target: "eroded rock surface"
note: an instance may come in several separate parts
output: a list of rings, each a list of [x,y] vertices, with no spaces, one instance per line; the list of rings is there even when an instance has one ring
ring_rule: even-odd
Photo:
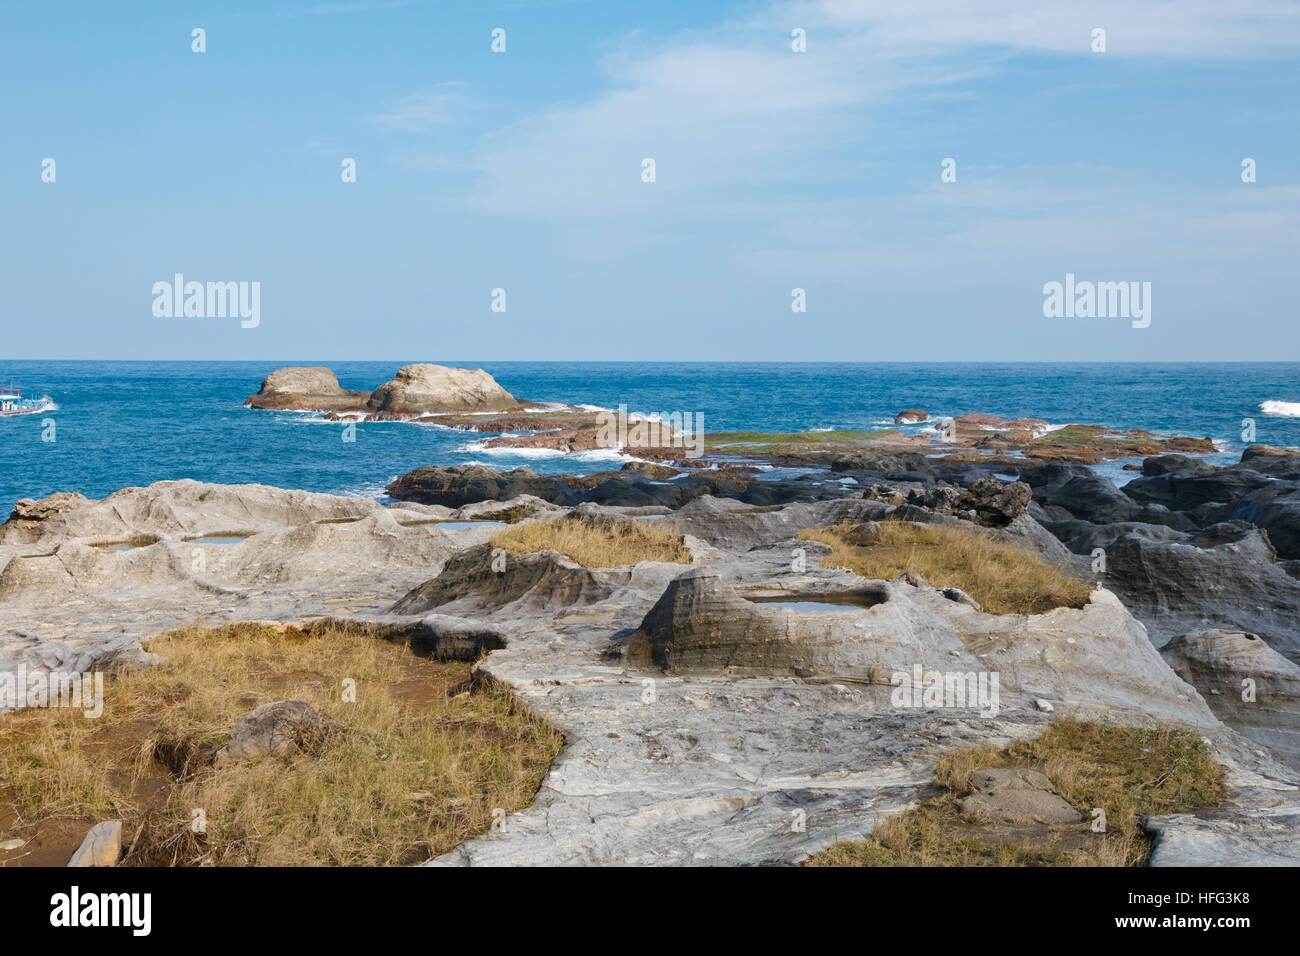
[[[369,392],[344,390],[339,384],[335,373],[327,367],[287,367],[275,371],[264,379],[259,392],[247,399],[246,405],[259,409],[306,411],[329,411],[364,407],[371,396]]]
[[[1202,731],[1234,774],[1227,804],[1212,815],[1161,819],[1163,857],[1243,864],[1286,857],[1285,824],[1296,816],[1298,775],[1219,722],[1200,695],[1161,660],[1142,627],[1111,592],[1099,588],[1085,607],[1032,616],[984,614],[956,595],[918,581],[868,581],[819,563],[825,548],[795,537],[803,529],[924,512],[919,506],[842,495],[776,506],[702,497],[658,520],[684,534],[692,565],[645,562],[625,568],[587,569],[553,552],[510,558],[494,568],[490,526],[441,531],[439,522],[498,516],[553,521],[567,510],[529,496],[451,508],[407,502],[395,505],[257,486],[223,486],[178,480],[120,492],[23,526],[0,527],[0,669],[59,646],[52,662],[90,660],[112,648],[134,656],[140,639],[200,620],[347,621],[452,657],[486,652],[477,679],[496,682],[564,733],[565,745],[531,806],[439,860],[444,863],[726,864],[796,862],[836,841],[864,837],[886,816],[916,803],[939,758],[956,747],[1006,743],[1040,733],[1055,713],[1135,722],[1168,721]],[[969,697],[927,705],[920,685],[937,672],[974,692]],[[581,510],[610,520],[635,521],[634,511],[588,503]],[[996,533],[1016,535],[1011,526],[1042,530],[1027,512]],[[774,606],[770,601],[840,603],[814,610]]]
[[[1300,770],[1300,667],[1276,652],[1259,635],[1212,629],[1179,636],[1165,645],[1162,654],[1177,674],[1199,691],[1211,709],[1224,723],[1266,747],[1281,760]]]
[[[393,379],[381,385],[371,394],[367,404],[372,410],[400,415],[416,415],[443,412],[478,411],[501,411],[517,407],[520,403],[481,368],[472,370],[431,364],[415,364],[402,367]]]

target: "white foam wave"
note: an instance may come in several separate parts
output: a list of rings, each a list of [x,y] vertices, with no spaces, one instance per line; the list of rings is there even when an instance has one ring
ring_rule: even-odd
[[[378,500],[387,497],[387,485],[398,479],[399,475],[393,475],[384,483],[367,482],[360,486],[341,492],[342,496]]]
[[[1259,407],[1262,414],[1279,417],[1300,417],[1300,402],[1289,402],[1277,400],[1268,400],[1260,403]]]
[[[553,448],[496,446],[488,447],[485,439],[460,446],[455,450],[462,453],[470,453],[504,457],[515,457],[533,459],[565,458],[576,461],[613,461],[622,462],[635,460],[632,456],[623,454],[619,448],[585,450],[577,452],[568,452]]]

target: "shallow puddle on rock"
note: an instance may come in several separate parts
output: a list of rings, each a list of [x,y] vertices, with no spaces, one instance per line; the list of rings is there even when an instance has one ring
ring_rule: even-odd
[[[188,543],[206,545],[220,545],[237,544],[247,539],[246,536],[213,536],[190,539]]]
[[[438,522],[434,525],[440,530],[449,531],[457,531],[480,527],[505,527],[507,522],[488,520],[482,520],[480,521],[460,521]]]
[[[863,610],[864,608],[858,605],[808,600],[803,601],[764,600],[754,602],[773,607],[781,607],[800,612],[847,612]]]
[[[95,549],[109,551],[128,551],[137,548],[147,547],[158,542],[153,538],[136,538],[138,539],[124,540],[120,539],[111,541],[97,542],[89,545]]]
[[[766,606],[785,607],[801,613],[814,612],[844,612],[864,610],[888,600],[888,594],[884,591],[863,590],[837,594],[782,595],[768,596],[746,596],[746,600]]]

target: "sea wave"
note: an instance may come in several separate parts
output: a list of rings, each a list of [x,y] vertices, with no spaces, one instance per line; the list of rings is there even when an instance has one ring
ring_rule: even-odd
[[[380,500],[387,497],[387,486],[398,479],[399,475],[393,475],[384,483],[366,482],[359,486],[340,491],[341,496],[346,497],[362,498],[374,500]]]
[[[1277,400],[1268,400],[1260,403],[1259,407],[1262,414],[1278,417],[1300,418],[1300,402],[1289,402]]]
[[[624,454],[618,448],[585,450],[576,452],[568,452],[553,448],[521,447],[500,446],[488,447],[485,439],[459,446],[454,450],[461,453],[481,454],[504,457],[515,457],[535,459],[566,458],[575,461],[615,461],[622,462],[635,460],[632,456]]]

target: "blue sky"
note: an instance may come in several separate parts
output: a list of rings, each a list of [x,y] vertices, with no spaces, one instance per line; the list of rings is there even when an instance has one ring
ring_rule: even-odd
[[[1300,2],[920,0],[888,5],[873,2],[691,3],[230,0],[130,5],[9,2],[0,10],[0,236],[8,358],[499,360],[1300,360],[1295,294],[1300,214]],[[1091,280],[1152,282],[1152,325],[1138,330],[1122,319],[1045,319],[1042,286],[1069,273]],[[155,318],[151,287],[180,271],[188,280],[261,282],[261,324],[249,329],[228,318]],[[939,182],[943,158],[957,160],[957,182]],[[790,312],[793,288],[806,289],[807,313]],[[357,160],[357,183],[340,181],[343,158]],[[1258,182],[1241,182],[1242,158],[1256,160]],[[492,289],[506,289],[507,312],[490,311]],[[192,28],[205,29],[207,52],[191,53]],[[1090,50],[1092,28],[1106,29],[1106,53]],[[506,29],[506,53],[491,52],[491,30]],[[656,160],[656,183],[641,182],[643,158]],[[807,52],[790,50],[793,28],[806,31]],[[40,181],[44,158],[56,160],[56,182]]]

